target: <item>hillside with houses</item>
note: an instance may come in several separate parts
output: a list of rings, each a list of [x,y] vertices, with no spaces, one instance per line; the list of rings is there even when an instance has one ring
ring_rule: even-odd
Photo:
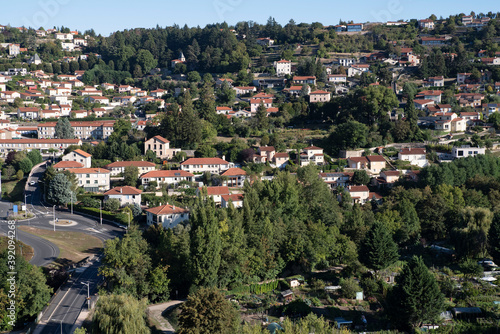
[[[49,29],[0,25],[0,144],[2,199],[22,207],[27,187],[34,187],[44,206],[91,217],[102,224],[103,217],[127,231],[124,237],[105,244],[100,274],[106,282],[103,291],[156,305],[174,298],[190,302],[216,287],[212,300],[232,301],[214,306],[237,323],[226,333],[275,333],[269,325],[292,326],[288,319],[315,323],[356,332],[434,330],[438,333],[496,333],[500,317],[499,299],[500,227],[500,22],[499,13],[475,13],[384,22],[290,23],[282,26],[271,17],[266,24],[248,22],[211,24],[203,28],[174,26],[116,31],[107,37],[66,27]],[[412,279],[424,281],[418,298],[406,292]],[[188,323],[178,309],[168,316],[179,320],[179,329]],[[29,181],[36,168],[44,169],[37,185]],[[0,331],[13,329],[0,323]]]

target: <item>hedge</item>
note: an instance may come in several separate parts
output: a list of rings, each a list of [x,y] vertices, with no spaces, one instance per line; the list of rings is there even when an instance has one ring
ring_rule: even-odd
[[[257,294],[257,295],[266,293],[277,289],[280,282],[280,280],[275,280],[273,281],[268,283],[247,285],[240,286],[235,288],[230,291],[231,294],[246,294],[250,293],[253,294]]]
[[[128,225],[128,218],[126,214],[122,214],[120,213],[114,214],[108,211],[102,210],[102,218],[108,220],[115,221],[124,225]],[[90,208],[86,207],[76,206],[74,209],[74,211],[85,213],[98,218],[100,217],[100,212],[99,208]]]

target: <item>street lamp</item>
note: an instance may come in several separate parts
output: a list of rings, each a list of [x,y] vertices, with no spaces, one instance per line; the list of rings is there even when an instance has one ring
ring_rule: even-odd
[[[25,199],[25,216],[27,219],[28,212],[27,201],[27,197],[32,195],[28,195],[26,194],[24,195]]]
[[[128,228],[130,228],[131,217],[130,216],[130,211],[127,211],[128,221]]]
[[[55,233],[56,229],[56,225],[55,214],[55,206],[57,205],[53,205],[53,229]]]
[[[73,192],[71,192],[71,213],[73,216]]]
[[[102,200],[100,200],[100,223],[102,226]]]
[[[61,330],[60,333],[63,334],[63,324],[62,326],[63,319],[59,320],[55,319],[53,319],[53,321],[58,322],[60,322],[60,326]]]
[[[89,288],[90,283],[88,282],[81,282],[82,284],[87,286],[87,297],[88,305],[88,309],[90,309],[90,303]]]

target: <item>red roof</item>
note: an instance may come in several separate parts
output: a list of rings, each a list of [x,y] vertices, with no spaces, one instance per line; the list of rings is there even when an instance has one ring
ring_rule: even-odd
[[[138,195],[142,193],[142,191],[134,187],[128,186],[124,186],[122,187],[116,187],[104,193],[104,195]]]
[[[107,168],[111,168],[115,167],[115,168],[131,166],[142,167],[155,167],[156,165],[155,163],[144,161],[116,161],[118,162],[114,162],[105,166]]]
[[[368,162],[367,158],[365,157],[349,157],[348,160],[358,163],[363,162]]]
[[[191,158],[181,163],[181,165],[226,165],[230,164],[226,161],[220,158]]]
[[[74,161],[62,161],[60,162],[59,162],[52,167],[57,168],[83,168],[84,166],[84,165],[78,162]]]
[[[228,195],[230,194],[229,189],[227,186],[217,186],[215,187],[206,187],[208,196],[225,195],[227,194]],[[197,189],[201,192],[203,188],[204,187],[200,187]]]
[[[110,171],[104,168],[74,168],[70,169],[67,169],[69,172],[77,174],[106,174],[110,173]]]
[[[225,176],[232,176],[247,175],[246,171],[242,170],[244,169],[236,168],[230,168],[222,174],[220,175]]]
[[[291,61],[287,60],[281,60],[276,63],[291,63]]]
[[[316,90],[318,91],[311,92],[310,95],[321,95],[328,94],[330,93],[322,90]]]
[[[363,185],[359,186],[350,186],[348,189],[350,193],[357,192],[369,192],[369,190],[367,186]]]
[[[166,139],[161,136],[157,135],[158,136],[155,136],[149,140],[153,139],[157,139],[157,140],[162,142],[165,143],[169,143],[169,140]]]
[[[275,151],[275,148],[272,146],[263,146],[259,147],[259,150],[262,151],[270,152]]]
[[[0,143],[9,143],[14,144],[18,143],[23,144],[70,144],[77,145],[81,143],[81,139],[0,139]]]
[[[383,173],[387,176],[399,176],[400,174],[400,172],[396,170],[397,171],[392,171],[392,170],[390,171],[385,171],[381,172]]]
[[[304,148],[304,150],[323,150],[322,148],[314,146],[312,146]]]
[[[161,178],[180,177],[192,177],[195,175],[193,174],[183,170],[159,170],[157,171],[152,171],[145,174],[140,177],[143,178]]]
[[[277,153],[275,154],[275,158],[287,158],[287,159],[289,158],[289,154],[285,152],[286,153]]]
[[[222,199],[226,202],[229,202],[231,200],[232,202],[236,202],[243,201],[244,197],[244,195],[242,194],[233,194],[229,195],[222,195]]]
[[[426,154],[425,148],[403,148],[400,152],[401,155],[421,155]]]
[[[368,161],[373,162],[386,162],[385,158],[382,156],[378,155],[375,155],[371,156],[367,156]]]
[[[316,77],[314,76],[294,76],[293,79],[293,81],[297,81],[310,80],[316,80]]]
[[[174,206],[167,204],[168,205],[164,205],[157,207],[151,208],[144,211],[149,212],[155,215],[165,215],[172,214],[187,213],[190,211],[187,209],[183,208]]]
[[[92,156],[92,155],[80,149],[77,149],[73,151],[73,152],[83,156],[87,158]]]

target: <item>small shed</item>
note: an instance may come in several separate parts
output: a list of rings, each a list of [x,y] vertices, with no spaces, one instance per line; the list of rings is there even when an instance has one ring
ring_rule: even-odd
[[[281,292],[281,296],[283,300],[284,301],[288,302],[293,300],[294,294],[290,289],[286,290]]]
[[[452,309],[452,312],[455,319],[465,320],[469,320],[478,318],[482,313],[481,309],[477,307],[458,307]]]
[[[299,287],[301,284],[299,280],[297,279],[290,279],[288,282],[290,287],[293,288]]]
[[[353,322],[351,321],[349,321],[342,317],[338,317],[334,319],[337,325],[337,328],[340,329],[344,328],[347,329],[352,328]]]

